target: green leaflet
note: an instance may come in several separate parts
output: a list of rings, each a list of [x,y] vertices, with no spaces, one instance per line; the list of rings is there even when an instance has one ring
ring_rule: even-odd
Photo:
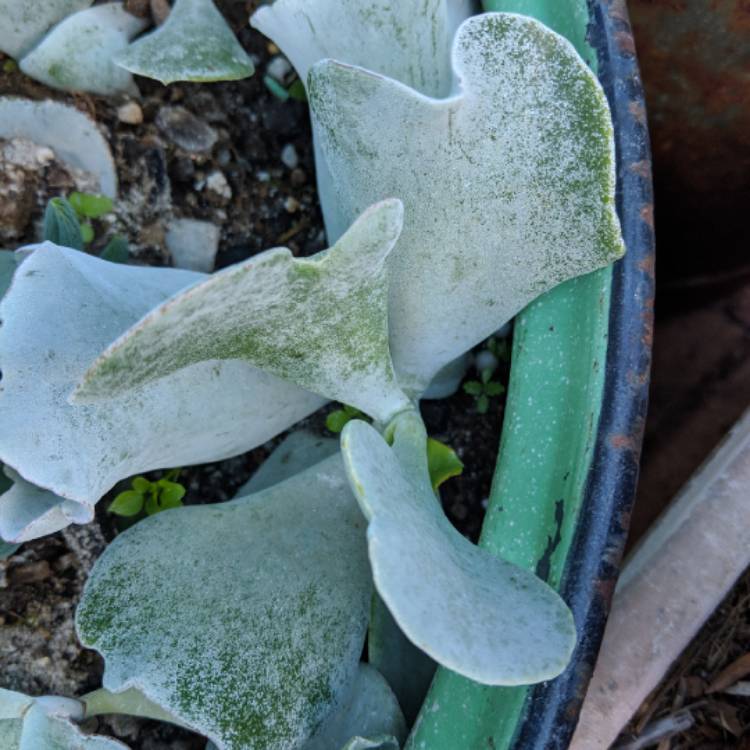
[[[344,701],[354,683],[365,633],[372,588],[364,537],[365,523],[347,485],[341,457],[337,455],[281,484],[228,503],[171,510],[146,519],[117,538],[98,561],[87,584],[77,615],[77,629],[82,643],[99,651],[106,659],[104,687],[114,693],[132,686],[179,721],[210,737],[221,750],[301,748],[331,712]]]
[[[254,71],[252,62],[211,0],[177,0],[164,24],[148,35],[132,44],[114,59],[118,65],[134,73],[158,80],[165,84],[177,81],[206,82],[241,79],[252,75]]]
[[[401,232],[403,212],[400,201],[388,200],[368,208],[334,247],[309,259],[295,259],[287,249],[276,248],[215,274],[156,308],[109,347],[88,369],[74,397],[78,404],[117,396],[194,364],[207,361],[242,360],[315,393],[353,405],[376,418],[385,420],[410,405],[394,377],[388,344],[387,283],[386,259]]]
[[[499,559],[467,541],[447,520],[433,492],[428,472],[425,428],[416,412],[405,412],[394,419],[392,449],[375,429],[361,421],[349,422],[342,433],[342,448],[350,483],[369,522],[368,537],[369,554],[376,588],[406,637],[440,664],[479,683],[494,685],[528,684],[554,678],[565,668],[575,643],[575,627],[569,610],[556,593],[533,574]]]

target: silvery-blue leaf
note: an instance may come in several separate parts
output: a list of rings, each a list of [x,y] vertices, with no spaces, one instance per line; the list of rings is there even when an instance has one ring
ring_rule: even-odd
[[[211,0],[177,0],[164,24],[117,55],[116,62],[122,68],[137,74],[158,80],[165,84],[177,81],[206,82],[241,79],[252,75],[254,71],[253,63],[236,38],[233,32]]]
[[[66,16],[92,4],[93,0],[0,0],[0,50],[13,58],[17,59],[29,50],[43,35],[51,27]]]
[[[303,471],[331,456],[339,450],[339,439],[322,437],[305,430],[297,430],[288,435],[274,450],[248,481],[237,492],[235,497],[240,497],[266,489]]]
[[[351,485],[368,520],[368,545],[375,586],[405,635],[437,662],[466,677],[487,685],[514,685],[535,683],[555,677],[566,667],[577,638],[572,615],[557,593],[530,572],[501,560],[466,540],[448,521],[432,489],[427,463],[427,437],[421,420],[415,412],[405,412],[394,419],[392,448],[374,428],[359,419],[348,423],[342,433],[342,449]]]
[[[382,674],[397,697],[407,722],[411,726],[415,720],[427,694],[437,666],[434,660],[412,643],[403,633],[379,595],[375,594],[371,607],[371,614],[368,632],[368,661]]]
[[[441,368],[484,339],[536,297],[562,281],[609,264],[625,252],[614,204],[615,179],[613,130],[606,98],[597,79],[568,41],[529,17],[489,13],[466,20],[457,32],[453,48],[453,66],[459,81],[458,93],[445,99],[430,98],[396,80],[341,62],[325,59],[312,67],[307,88],[317,141],[329,172],[331,193],[321,193],[329,239],[335,239],[364,207],[389,195],[404,201],[406,221],[392,262],[389,307],[392,357],[400,383],[409,393],[420,394]]]
[[[0,529],[8,541],[32,538],[71,522],[82,523],[93,518],[94,503],[119,480],[148,470],[223,459],[260,445],[319,407],[324,400],[240,361],[201,363],[97,405],[73,406],[67,399],[97,354],[149,311],[180,290],[207,277],[201,274],[173,269],[138,267],[109,263],[86,254],[45,243],[36,247],[17,270],[12,286],[0,305],[0,367],[3,377],[0,399],[0,459],[34,487],[18,483],[0,499]]]
[[[386,260],[401,231],[403,213],[400,201],[387,200],[367,208],[333,247],[309,258],[294,258],[288,248],[275,248],[213,275],[157,307],[115,341],[87,370],[73,399],[79,404],[118,396],[198,363],[243,361],[308,390],[354,406],[383,422],[411,404],[396,382],[388,342],[388,274]]]
[[[366,68],[398,80],[430,96],[445,96],[450,92],[453,80],[450,58],[451,41],[458,25],[471,14],[474,4],[471,0],[433,0],[398,2],[387,0],[277,0],[271,4],[261,6],[251,18],[251,25],[273,40],[288,56],[303,82],[307,81],[309,69],[319,60],[329,58]]]
[[[304,746],[304,750],[330,750],[349,747],[351,738],[362,738],[389,737],[401,743],[406,737],[406,723],[395,695],[382,675],[372,665],[361,663],[349,697],[324,723],[313,738]]]
[[[112,198],[117,198],[117,173],[109,146],[93,120],[74,107],[52,100],[34,101],[16,97],[0,97],[0,139],[23,138],[52,149],[57,158],[74,168],[90,173],[98,180],[100,193]]]
[[[54,696],[35,698],[9,690],[0,689],[0,749],[5,750],[127,750],[126,746],[118,741],[101,736],[85,734],[71,721],[71,717],[81,719],[81,705],[78,701]]]
[[[228,503],[177,508],[148,518],[115,539],[92,570],[77,615],[77,629],[82,643],[105,656],[104,687],[115,693],[133,687],[185,725],[209,737],[220,750],[244,750],[253,747],[275,750],[302,748],[330,713],[346,701],[357,675],[372,590],[365,540],[365,522],[349,489],[340,454],[282,483]]]
[[[131,74],[114,64],[113,56],[127,47],[132,38],[146,28],[146,21],[127,12],[121,3],[108,3],[83,10],[69,16],[57,26],[29,53],[20,62],[20,68],[26,74],[54,88],[70,91],[80,91],[107,96],[119,93],[138,94]]]

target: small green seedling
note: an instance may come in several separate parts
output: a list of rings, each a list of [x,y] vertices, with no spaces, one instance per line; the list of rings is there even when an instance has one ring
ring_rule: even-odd
[[[135,477],[131,482],[132,489],[121,492],[110,505],[108,510],[116,515],[124,517],[133,517],[145,510],[146,515],[151,516],[168,509],[182,507],[182,499],[186,493],[185,487],[175,481],[179,475],[180,469],[173,469],[162,478],[153,482],[142,476]]]
[[[463,473],[464,465],[454,450],[448,445],[433,438],[428,438],[427,443],[427,450],[428,468],[433,490],[436,491],[444,482],[453,477],[458,476]]]
[[[94,239],[94,230],[90,220],[99,218],[112,210],[113,204],[111,198],[101,195],[73,192],[68,199],[61,197],[51,199],[45,211],[44,220],[43,239],[65,247],[81,250]],[[114,235],[99,255],[102,259],[117,263],[126,263],[129,257],[129,246],[127,240],[120,235]]]
[[[491,398],[499,396],[505,392],[505,388],[503,384],[498,381],[492,380],[493,369],[489,368],[484,368],[480,374],[480,380],[475,380],[467,381],[463,386],[464,391],[475,398],[475,407],[478,413],[484,414],[488,411]]]
[[[354,419],[362,419],[369,421],[366,415],[356,408],[349,405],[343,404],[341,409],[337,409],[328,414],[325,424],[327,429],[334,434],[339,434],[347,423]]]
[[[93,241],[95,234],[91,220],[100,218],[106,214],[111,212],[113,207],[113,202],[108,196],[77,192],[72,192],[68,199],[79,220],[81,232],[84,244],[88,244]]]
[[[79,220],[75,211],[67,199],[63,197],[58,197],[50,200],[45,210],[43,222],[43,239],[64,247],[68,247],[78,250],[83,250],[84,244],[84,238]]]
[[[303,84],[300,78],[296,78],[287,88],[267,74],[263,79],[264,85],[274,96],[282,101],[286,101],[291,98],[297,101],[307,102],[307,95]]]

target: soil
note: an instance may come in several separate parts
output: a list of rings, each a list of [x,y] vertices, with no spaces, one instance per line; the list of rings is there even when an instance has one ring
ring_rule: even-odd
[[[256,64],[257,75],[244,81],[206,85],[178,84],[165,87],[140,77],[142,123],[131,124],[118,120],[118,110],[127,100],[61,94],[4,67],[0,73],[0,94],[69,102],[96,119],[111,146],[116,162],[120,186],[113,216],[94,222],[96,236],[89,250],[97,254],[115,232],[126,236],[134,264],[169,265],[171,260],[164,241],[168,221],[175,216],[211,221],[221,227],[216,268],[238,262],[266,248],[285,244],[296,256],[310,255],[326,246],[317,194],[307,105],[294,100],[280,101],[263,84],[263,73],[279,51],[245,22],[257,3],[217,2]],[[73,627],[74,612],[90,568],[121,526],[105,509],[120,486],[99,504],[95,522],[83,527],[74,526],[52,536],[25,544],[0,565],[0,686],[33,694],[80,695],[99,686],[103,669],[101,657],[77,644]],[[448,516],[465,536],[477,540],[490,488],[502,422],[503,398],[492,399],[488,413],[478,414],[473,398],[460,391],[448,400],[423,402],[422,410],[430,435],[451,445],[465,464],[464,473],[445,484],[441,496]],[[222,462],[186,468],[179,479],[187,487],[186,504],[226,501],[246,481],[283,436],[248,453]],[[206,740],[168,725],[122,717],[102,717],[87,721],[84,728],[119,738],[134,750],[202,750]],[[34,176],[23,214],[14,216],[8,247],[38,240],[43,209],[50,198],[81,188],[81,176],[72,174],[56,161]],[[188,136],[201,138],[207,125],[217,137],[212,147],[198,152],[185,149],[186,140],[163,126],[169,106],[188,110]],[[305,421],[308,428],[322,432],[328,407]],[[503,363],[496,378],[507,384],[508,368]],[[0,213],[2,217],[2,183],[0,179]]]

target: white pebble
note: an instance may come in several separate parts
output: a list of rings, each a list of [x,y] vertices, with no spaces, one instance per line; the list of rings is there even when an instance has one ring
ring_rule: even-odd
[[[206,178],[206,187],[213,192],[227,199],[231,199],[232,195],[232,190],[226,178],[222,172],[215,170]]]
[[[278,55],[269,62],[266,69],[267,74],[278,82],[283,84],[286,77],[291,73],[292,67],[288,60],[283,55]]]
[[[135,125],[141,124],[143,121],[143,113],[142,109],[138,103],[131,101],[120,106],[117,110],[117,114],[118,120],[126,124]]]
[[[281,151],[281,161],[291,170],[295,169],[299,163],[299,158],[295,146],[292,144],[286,144]]]

